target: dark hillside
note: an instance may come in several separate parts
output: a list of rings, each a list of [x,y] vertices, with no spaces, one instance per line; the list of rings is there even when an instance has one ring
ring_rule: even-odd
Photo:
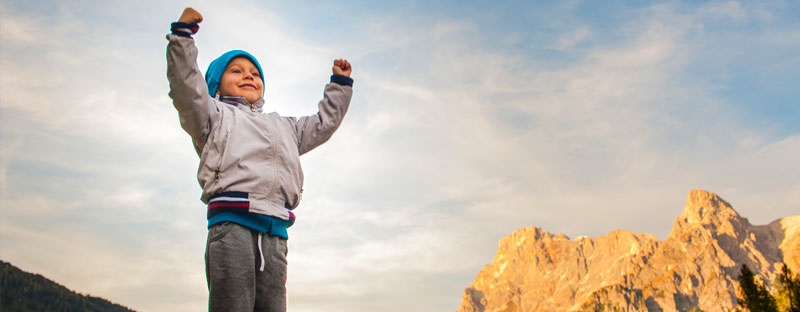
[[[104,311],[127,312],[134,310],[110,302],[104,299],[76,293],[40,275],[25,272],[6,262],[0,260],[0,311],[65,311]]]

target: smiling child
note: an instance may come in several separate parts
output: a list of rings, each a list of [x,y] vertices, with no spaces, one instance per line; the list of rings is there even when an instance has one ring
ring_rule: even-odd
[[[213,61],[203,77],[197,65],[198,52],[192,37],[198,30],[203,17],[191,8],[186,8],[178,21],[172,24],[167,50],[169,94],[179,114],[181,126],[192,138],[193,145],[200,159],[197,178],[203,191],[201,199],[207,206],[208,234],[205,259],[210,311],[286,311],[287,230],[295,221],[294,209],[298,207],[302,195],[303,177],[299,156],[327,141],[339,126],[348,108],[352,95],[351,65],[345,60],[334,60],[330,82],[326,86],[316,114],[298,118],[281,116],[276,113],[263,114],[264,72],[255,57],[242,50],[228,51]]]

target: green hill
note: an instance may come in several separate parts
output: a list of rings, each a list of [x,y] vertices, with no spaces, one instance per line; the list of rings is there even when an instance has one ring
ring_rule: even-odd
[[[65,311],[114,311],[127,312],[133,310],[110,302],[104,299],[76,293],[40,275],[25,272],[6,262],[0,261],[1,270],[0,275],[0,311]]]

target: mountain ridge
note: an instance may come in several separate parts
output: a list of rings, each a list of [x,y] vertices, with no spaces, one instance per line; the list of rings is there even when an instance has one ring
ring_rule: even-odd
[[[132,312],[133,310],[102,298],[77,293],[41,275],[24,271],[9,263],[0,260],[0,311],[99,311]]]
[[[479,272],[474,282],[465,289],[459,311],[481,312],[488,311],[595,311],[610,308],[621,311],[704,310],[731,310],[735,307],[738,270],[742,264],[747,264],[761,282],[770,285],[781,264],[785,262],[795,272],[800,268],[800,215],[779,219],[765,225],[754,225],[736,212],[730,204],[716,194],[703,190],[691,190],[683,211],[675,220],[669,236],[663,241],[648,233],[636,233],[620,229],[595,238],[581,237],[571,240],[565,234],[552,234],[537,227],[523,228],[500,240],[495,259]]]

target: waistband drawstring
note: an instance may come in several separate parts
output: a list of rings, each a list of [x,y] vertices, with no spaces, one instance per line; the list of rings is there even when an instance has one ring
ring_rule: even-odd
[[[264,270],[265,265],[265,261],[263,252],[262,247],[262,234],[263,233],[259,232],[258,237],[258,246],[260,258],[260,268],[259,270],[263,272]]]

